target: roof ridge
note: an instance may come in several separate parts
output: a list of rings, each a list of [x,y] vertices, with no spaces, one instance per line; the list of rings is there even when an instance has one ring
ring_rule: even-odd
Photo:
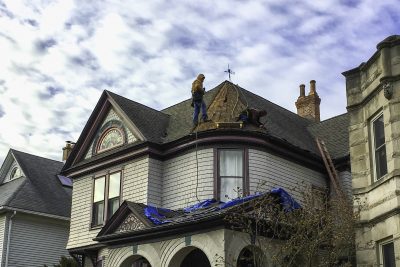
[[[186,99],[180,102],[174,104],[161,110],[159,111],[163,113],[167,110],[183,103],[190,100],[192,98],[187,98],[189,99]],[[222,88],[225,83],[225,82],[229,82],[226,80],[225,81],[221,83],[213,88],[207,91],[206,90],[206,94],[217,89],[218,89]],[[169,115],[168,113],[167,115]]]
[[[348,114],[346,111],[345,113],[344,113],[337,115],[336,115],[332,117],[319,122],[316,122],[309,125],[306,127],[312,127],[317,125],[321,125],[322,124],[330,121],[334,119],[338,119],[336,118],[344,116]]]
[[[41,156],[40,156],[33,154],[22,151],[21,151],[14,149],[10,148],[11,153],[12,152],[15,152],[31,156],[44,159],[47,160],[54,161],[60,163],[64,163],[61,161],[57,160],[48,158]]]

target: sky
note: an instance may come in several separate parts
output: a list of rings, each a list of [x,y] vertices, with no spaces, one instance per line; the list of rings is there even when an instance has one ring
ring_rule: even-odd
[[[232,0],[172,1],[150,0],[145,1],[77,0],[26,0],[0,0],[0,165],[11,148],[61,161],[62,149],[66,140],[76,141],[104,89],[111,91],[159,110],[189,98],[191,84],[199,72],[207,76],[204,85],[208,91],[229,78],[224,71],[230,66],[235,73],[232,77],[232,82],[289,110],[296,112],[295,102],[299,94],[299,85],[304,83],[308,92],[310,80],[316,80],[317,91],[321,99],[321,118],[326,119],[346,112],[345,84],[342,72],[358,66],[369,59],[376,50],[376,44],[391,34],[399,34],[400,24],[400,5],[397,0],[320,0],[279,0]]]

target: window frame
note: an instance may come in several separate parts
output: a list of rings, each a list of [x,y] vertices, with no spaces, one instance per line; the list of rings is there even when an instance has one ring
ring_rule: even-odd
[[[395,245],[392,237],[390,237],[390,238],[382,240],[378,242],[378,258],[379,266],[384,266],[383,248],[383,246],[387,245],[391,243],[393,244],[393,246]],[[394,248],[394,258],[396,262],[396,251]]]
[[[101,135],[96,145],[96,154],[102,153],[109,150],[122,146],[125,144],[125,136],[123,131],[119,128],[115,126],[110,126],[112,127],[107,128]],[[100,149],[100,147],[105,137],[113,130],[117,130],[122,138],[122,142],[114,146],[104,149]]]
[[[385,141],[380,147],[376,148],[375,135],[374,123],[379,119],[382,117],[383,122],[384,120],[384,115],[382,110],[373,116],[372,116],[369,122],[370,140],[371,145],[370,147],[371,151],[370,155],[371,155],[371,166],[373,170],[371,173],[373,182],[376,182],[382,179],[388,173],[387,166],[386,142],[385,131],[384,127],[383,129],[383,133],[385,138]],[[378,177],[378,171],[377,167],[378,167],[376,160],[376,154],[378,150],[382,148],[382,146],[385,150],[386,159],[385,157],[386,169],[386,173]]]
[[[248,149],[244,147],[234,146],[226,146],[228,147],[223,147],[215,148],[214,151],[214,198],[218,200],[221,200],[221,187],[220,164],[220,152],[226,150],[232,150],[241,151],[243,156],[242,157],[242,192],[243,196],[245,196],[249,195],[249,183],[248,179],[249,175],[249,163]]]
[[[101,227],[110,219],[112,215],[110,217],[109,214],[109,209],[108,205],[109,199],[110,177],[111,175],[116,173],[120,173],[119,197],[119,205],[117,206],[120,206],[122,202],[122,197],[123,187],[124,173],[123,168],[118,168],[120,169],[115,169],[105,172],[100,173],[94,176],[93,175],[92,188],[91,208],[90,225],[90,229],[93,229]],[[94,207],[95,201],[94,203],[95,187],[95,180],[98,179],[102,178],[103,177],[105,178],[104,193],[104,198],[103,215],[103,219],[101,224],[94,224]]]

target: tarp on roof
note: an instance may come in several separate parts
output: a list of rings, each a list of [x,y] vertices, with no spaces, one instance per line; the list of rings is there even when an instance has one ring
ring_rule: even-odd
[[[300,204],[288,193],[282,188],[273,188],[270,192],[262,193],[258,193],[248,196],[241,198],[234,199],[230,201],[226,202],[219,202],[214,199],[208,199],[185,208],[183,210],[184,213],[201,212],[202,210],[206,210],[209,212],[215,212],[239,205],[262,196],[269,194],[277,196],[279,203],[282,207],[285,212],[290,212],[296,209],[301,208]],[[160,225],[172,222],[172,220],[169,220],[170,216],[174,211],[167,209],[154,207],[152,206],[148,206],[144,208],[144,213],[147,218],[156,225]]]

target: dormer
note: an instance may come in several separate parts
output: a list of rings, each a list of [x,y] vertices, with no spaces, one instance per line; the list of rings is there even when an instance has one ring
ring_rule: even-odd
[[[12,154],[12,150],[10,150],[1,168],[0,173],[0,183],[6,183],[25,176],[21,168],[18,163],[15,159],[14,155]]]

